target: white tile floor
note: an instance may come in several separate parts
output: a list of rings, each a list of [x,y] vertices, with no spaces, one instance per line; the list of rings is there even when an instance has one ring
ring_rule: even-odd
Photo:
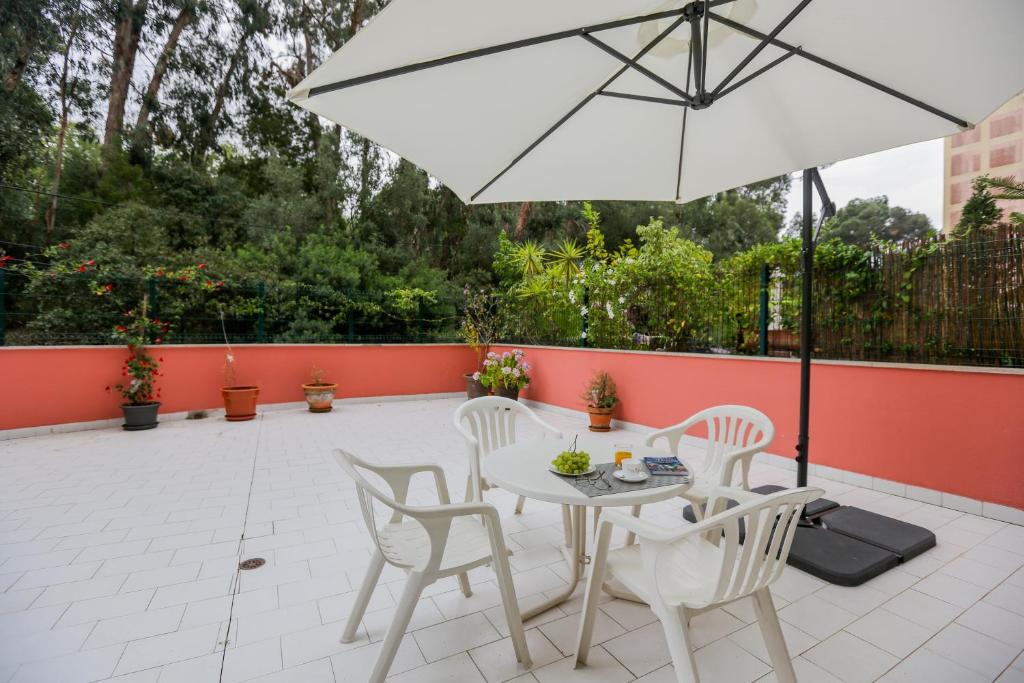
[[[347,405],[326,416],[297,411],[269,411],[253,423],[229,424],[220,419],[166,423],[153,432],[89,431],[0,442],[0,683],[115,681],[138,683],[241,681],[366,681],[401,588],[404,575],[387,568],[355,643],[341,645],[339,637],[370,554],[370,543],[347,482],[328,456],[335,445],[383,461],[434,461],[444,465],[455,498],[460,498],[466,469],[463,447],[449,424],[456,400]],[[833,588],[790,567],[773,589],[801,681],[1024,681],[1024,528],[828,480],[817,481],[832,499],[903,517],[937,531],[939,547],[858,589]],[[433,585],[422,600],[391,671],[394,682],[665,682],[674,680],[661,630],[648,608],[616,599],[603,602],[587,669],[573,672],[570,661],[580,605],[577,598],[530,621],[527,633],[535,668],[526,673],[514,661],[492,574],[483,568],[472,573],[474,596],[464,599],[452,580]],[[561,516],[557,507],[528,500],[524,515],[514,517],[512,495],[492,490],[487,498],[501,509],[518,593],[525,604],[561,587],[567,574],[558,552]],[[705,682],[775,680],[748,603],[698,616],[693,622],[699,670]],[[680,504],[672,502],[645,509],[644,515],[667,524],[679,523]],[[792,472],[755,464],[754,483],[791,483]],[[262,556],[268,563],[256,571],[236,572],[238,560]],[[544,417],[568,431],[583,430],[583,424],[550,412]],[[640,434],[618,431],[607,438],[639,442]],[[416,501],[428,502],[426,482],[412,493]]]

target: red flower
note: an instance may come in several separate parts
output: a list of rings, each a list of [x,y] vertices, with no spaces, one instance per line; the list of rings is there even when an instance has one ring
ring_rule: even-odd
[[[66,249],[70,247],[70,246],[69,242],[65,241],[58,244],[58,247],[62,249]]]
[[[162,342],[162,338],[158,337],[154,340],[154,343],[158,344]]]
[[[113,283],[109,283],[104,286],[105,291],[110,293],[113,289]]]
[[[127,328],[123,325],[119,325],[115,327],[117,331],[122,333],[126,332]]]
[[[224,286],[224,282],[222,281],[218,281],[216,285],[219,288]]]
[[[85,263],[90,266],[94,266],[96,263],[96,261],[94,260],[90,260]]]
[[[198,269],[202,270],[207,268],[207,264],[205,263],[201,263],[197,265]]]
[[[86,267],[87,266],[83,265],[78,268],[78,272],[84,272],[86,271]]]
[[[213,287],[214,283],[210,280],[207,280],[206,282],[206,286],[209,287]]]

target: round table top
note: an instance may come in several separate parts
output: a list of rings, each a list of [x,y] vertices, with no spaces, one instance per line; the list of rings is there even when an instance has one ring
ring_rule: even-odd
[[[520,442],[494,451],[483,459],[483,475],[487,481],[515,494],[551,503],[599,507],[612,507],[650,504],[671,498],[690,488],[691,484],[669,485],[590,497],[547,469],[551,462],[559,453],[572,447],[573,438],[548,438]],[[589,452],[593,464],[614,462],[615,445],[613,441],[584,434],[578,437],[577,450]],[[630,445],[634,457],[670,455],[666,451],[640,445]],[[692,477],[693,469],[687,465]]]

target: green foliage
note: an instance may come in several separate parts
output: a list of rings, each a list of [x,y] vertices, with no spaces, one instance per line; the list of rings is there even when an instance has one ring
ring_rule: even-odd
[[[989,191],[989,178],[985,176],[978,176],[972,183],[972,195],[965,203],[958,223],[954,233],[961,236],[969,234],[974,230],[987,228],[995,225],[1002,219],[1002,211],[998,206],[995,199]]]
[[[600,371],[592,377],[581,397],[586,402],[588,406],[595,408],[608,409],[613,408],[619,401],[617,394],[617,388],[614,381],[608,373],[604,371]]]
[[[825,240],[835,238],[849,244],[867,247],[877,240],[897,242],[912,239],[919,240],[936,236],[930,220],[926,215],[909,211],[901,207],[891,207],[887,197],[882,196],[869,199],[853,199],[822,227],[821,239]]]

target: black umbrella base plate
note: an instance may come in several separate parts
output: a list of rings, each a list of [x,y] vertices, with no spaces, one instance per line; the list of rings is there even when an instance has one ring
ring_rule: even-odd
[[[797,528],[788,560],[789,564],[829,583],[845,586],[858,586],[902,563],[910,560],[936,545],[935,535],[927,529],[855,507],[843,506],[826,499],[819,499],[806,507],[806,516],[810,523]],[[753,492],[768,494],[783,490],[783,487],[771,485],[752,488]],[[684,518],[695,522],[692,506],[684,508]],[[744,538],[744,530],[741,522],[740,543]],[[729,507],[736,506],[736,501],[729,501]]]

